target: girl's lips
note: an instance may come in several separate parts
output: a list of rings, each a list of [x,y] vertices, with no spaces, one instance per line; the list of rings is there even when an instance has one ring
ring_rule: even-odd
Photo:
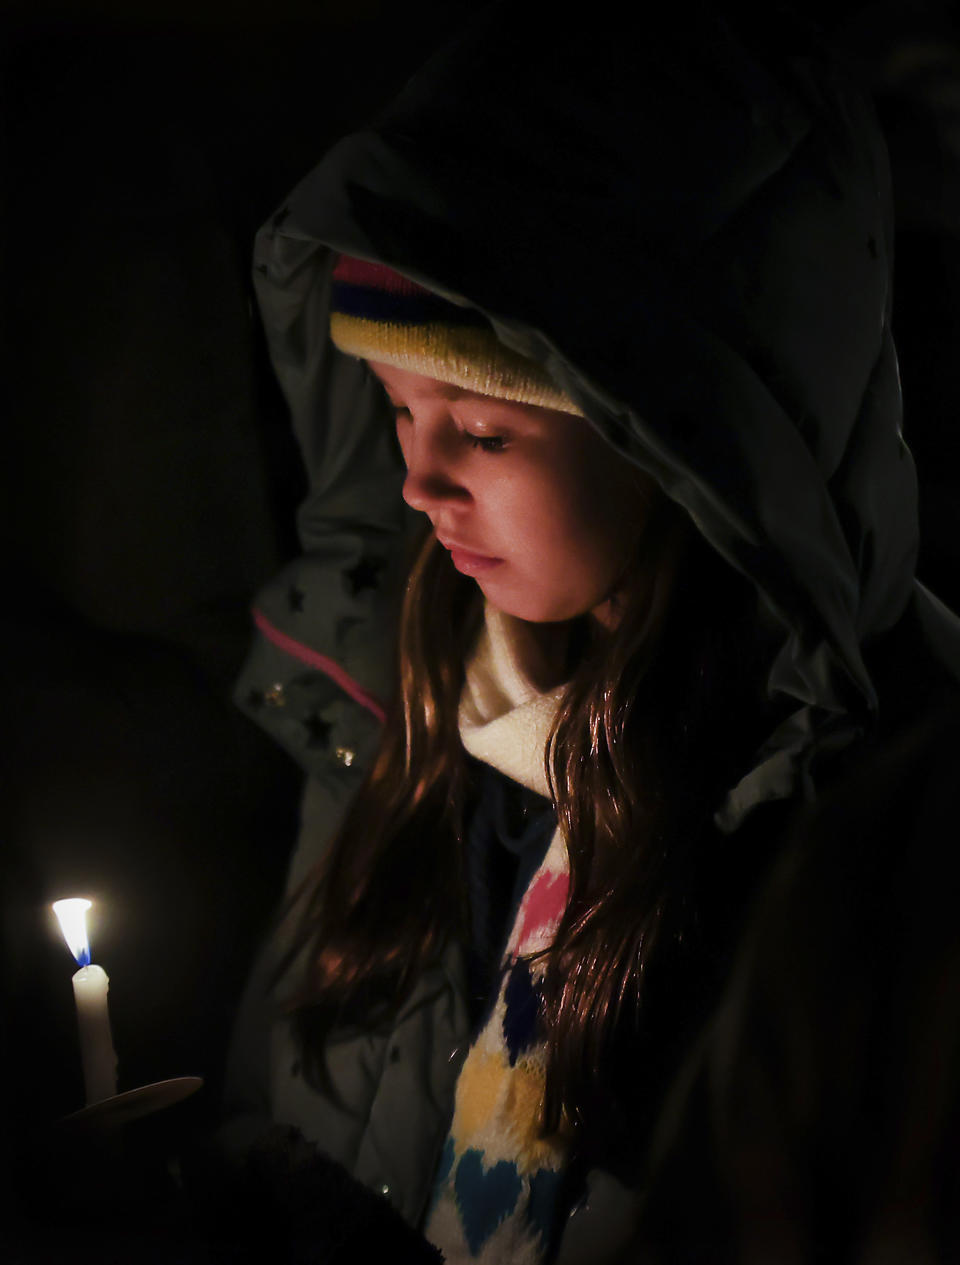
[[[500,564],[502,559],[469,551],[458,546],[441,541],[450,553],[453,564],[461,573],[471,575],[486,571]]]
[[[455,567],[464,574],[471,575],[486,571],[501,564],[502,560],[498,558],[481,555],[454,548],[450,550],[451,559]]]

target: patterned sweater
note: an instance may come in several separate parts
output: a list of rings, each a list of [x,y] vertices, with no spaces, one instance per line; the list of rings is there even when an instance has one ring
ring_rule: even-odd
[[[545,1055],[540,1024],[542,961],[529,958],[551,944],[566,902],[568,882],[567,853],[559,831],[555,831],[520,900],[507,939],[492,1004],[468,1052],[457,1083],[453,1119],[439,1167],[433,1204],[426,1221],[426,1237],[442,1250],[448,1263],[487,1262],[499,1265],[534,1265],[542,1259],[553,1230],[567,1148],[565,1136],[541,1137],[539,1123],[545,1084]],[[460,736],[468,753],[547,799],[550,793],[544,766],[544,749],[564,687],[542,693],[532,682],[535,645],[526,634],[527,626],[487,605],[483,629],[468,667],[460,709]]]

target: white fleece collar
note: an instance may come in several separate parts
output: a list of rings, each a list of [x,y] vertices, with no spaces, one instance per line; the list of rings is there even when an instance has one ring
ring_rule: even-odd
[[[485,603],[483,625],[467,666],[459,710],[459,731],[466,751],[540,795],[551,798],[544,765],[546,743],[565,687],[561,686],[547,692],[538,691],[524,665],[536,651],[527,624]]]

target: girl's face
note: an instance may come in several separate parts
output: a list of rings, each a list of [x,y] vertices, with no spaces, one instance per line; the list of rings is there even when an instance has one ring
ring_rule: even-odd
[[[591,612],[605,626],[614,622],[612,597],[653,502],[655,484],[614,451],[583,418],[567,412],[488,397],[392,366],[370,363],[396,409],[398,438],[408,471],[402,494],[410,506],[427,514],[457,569],[474,578],[490,602],[505,613],[533,622],[558,622]]]

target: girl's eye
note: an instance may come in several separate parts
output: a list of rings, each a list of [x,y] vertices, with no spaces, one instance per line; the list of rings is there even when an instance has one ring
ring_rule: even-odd
[[[503,451],[506,440],[501,436],[485,436],[475,435],[468,432],[464,432],[464,436],[473,448],[478,448],[485,452],[492,453]]]

